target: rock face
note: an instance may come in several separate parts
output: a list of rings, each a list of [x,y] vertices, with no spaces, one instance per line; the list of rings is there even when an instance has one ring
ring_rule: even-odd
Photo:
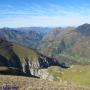
[[[41,55],[39,58],[39,60],[38,60],[41,68],[48,68],[49,66],[53,66],[58,65],[58,61],[56,59],[52,57],[52,58],[44,56],[45,55]]]
[[[29,76],[34,76],[43,78],[47,79],[45,78],[48,77],[48,73],[47,75],[45,72],[46,76],[44,76],[44,72],[40,69],[44,69],[50,67],[48,66],[52,66],[59,65],[56,59],[55,58],[51,58],[43,55],[39,53],[32,49],[24,47],[23,46],[8,42],[9,41],[1,40],[0,43],[0,69],[1,71],[1,67],[8,68],[6,69],[11,68],[12,68],[11,73],[16,70],[17,70],[19,71],[15,72],[15,74],[19,73],[21,71],[22,76],[23,74]]]
[[[48,73],[47,69],[40,69],[39,72],[39,77],[42,79],[52,81],[54,80],[54,77]]]
[[[35,62],[30,61],[27,57],[24,59],[25,61],[26,62],[22,63],[22,67],[23,71],[26,75],[39,76],[38,73],[38,71],[40,67],[38,62],[37,61]]]
[[[52,81],[53,81],[54,77],[49,74],[47,70],[47,69],[44,68],[49,67],[49,61],[48,63],[47,58],[45,58],[45,62],[42,56],[43,61],[42,59],[42,61],[33,62],[32,62],[27,58],[23,59],[26,61],[23,63],[22,64],[23,71],[26,75],[39,77],[41,79]],[[42,62],[40,63],[38,62]],[[40,64],[42,63],[42,65]],[[40,65],[41,65],[41,66],[40,67]]]
[[[58,65],[58,62],[57,64],[56,60],[53,59],[45,56],[40,56],[37,61],[34,62],[30,60],[26,57],[25,59],[24,57],[24,63],[22,63],[22,67],[23,71],[26,75],[30,75],[39,77],[43,79],[47,79],[49,75],[48,74],[45,70],[46,73],[44,73],[45,68],[49,68],[47,67],[54,65]],[[53,78],[51,76],[48,78]],[[44,77],[44,75],[45,75],[45,76]]]

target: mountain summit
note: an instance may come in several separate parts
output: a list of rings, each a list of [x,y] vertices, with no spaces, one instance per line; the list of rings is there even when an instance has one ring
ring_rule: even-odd
[[[87,24],[84,24],[76,28],[76,30],[83,34],[84,35],[90,35],[90,24],[86,23]]]

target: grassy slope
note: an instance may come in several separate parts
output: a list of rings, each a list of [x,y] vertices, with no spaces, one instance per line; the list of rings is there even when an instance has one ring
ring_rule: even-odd
[[[69,82],[74,83],[80,85],[89,86],[90,88],[90,65],[83,66],[79,65],[76,65],[74,66],[73,67],[68,69],[64,69],[57,67],[51,67],[48,69],[49,73],[50,73],[56,78],[54,79],[60,81],[60,80]]]
[[[21,45],[15,44],[13,42],[12,46],[6,47],[6,46],[8,45],[4,45],[5,47],[1,48],[0,49],[0,54],[4,56],[5,58],[10,59],[10,58],[13,53],[14,52],[22,61],[23,59],[23,58],[27,57],[31,60],[37,60],[38,54],[38,53],[33,50],[33,49],[25,47]],[[8,44],[6,43],[8,42],[4,43],[4,44]]]
[[[59,61],[59,58],[61,62],[62,58],[61,60],[60,57],[61,55],[64,59],[64,57],[66,58],[67,56],[68,62],[71,62],[75,64],[75,63],[82,64],[87,64],[89,63],[90,65],[90,54],[89,56],[90,50],[90,36],[85,36],[76,30],[74,30],[70,28],[71,29],[63,30],[58,29],[60,30],[55,30],[47,34],[42,41],[42,42],[39,46],[39,48],[41,52],[42,53],[48,56],[50,56],[54,55]],[[64,41],[65,46],[62,50],[61,46],[62,48],[64,45],[63,46],[61,42]]]
[[[38,58],[38,53],[37,53],[33,50],[29,48],[21,46],[22,45],[14,44],[12,47],[14,51],[19,57],[22,61],[23,59],[23,58],[27,57],[31,60],[37,60]]]
[[[13,54],[16,54],[18,58],[19,56],[20,62],[23,62],[26,57],[30,60],[34,61],[38,60],[38,56],[39,54],[34,50],[30,48],[25,47],[14,43],[11,44],[11,43],[4,41],[1,46],[0,51],[0,55],[1,55],[5,58],[7,59],[5,60],[9,61]],[[8,70],[10,69],[6,66],[0,66],[0,71],[7,70]],[[15,60],[14,57],[13,60]],[[12,66],[11,68],[13,68]]]
[[[62,75],[62,79],[65,80],[69,81],[74,82],[77,84],[85,85],[86,86],[90,86],[90,65],[82,66],[77,65],[74,67],[64,71],[64,75]]]
[[[90,89],[85,87],[79,86],[78,86],[74,84],[73,85],[71,84],[68,85],[63,83],[51,82],[46,80],[42,80],[34,78],[27,77],[17,76],[11,76],[5,75],[7,76],[3,75],[0,75],[0,87],[4,86],[5,85],[9,85],[10,87],[14,87],[15,86],[19,87],[19,90],[90,90]]]

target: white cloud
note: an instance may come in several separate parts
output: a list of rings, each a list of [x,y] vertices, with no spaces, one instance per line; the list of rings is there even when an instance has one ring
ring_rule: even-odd
[[[72,15],[74,16],[70,16],[66,15],[68,16],[51,16],[53,17],[47,16],[31,16],[25,17],[21,18],[23,17],[19,18],[21,17],[11,19],[7,19],[3,21],[3,19],[0,23],[0,26],[4,26],[8,27],[6,26],[15,27],[30,26],[42,26],[46,27],[47,26],[51,27],[60,26],[72,26],[81,24],[86,23],[90,23],[89,19],[90,21],[90,17],[88,16],[89,17],[76,16]]]
[[[71,7],[71,6],[67,8],[65,7],[66,8],[56,5],[52,4],[48,4],[47,7],[43,7],[38,5],[34,5],[33,7],[29,8],[25,8],[22,10],[17,10],[13,11],[8,10],[8,12],[5,12],[5,11],[1,13],[0,14],[4,15],[4,18],[0,19],[0,27],[5,27],[3,26],[9,27],[7,26],[11,27],[15,27],[28,26],[48,26],[52,27],[59,26],[73,26],[85,23],[90,23],[90,14],[89,14],[90,12],[88,8],[86,7],[82,7],[82,6],[78,9],[74,9],[74,7]]]

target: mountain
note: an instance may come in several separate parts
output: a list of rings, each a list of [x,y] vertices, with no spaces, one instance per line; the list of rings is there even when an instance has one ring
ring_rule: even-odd
[[[31,75],[38,76],[38,72],[40,68],[46,68],[50,66],[57,65],[58,65],[58,63],[55,59],[48,57],[45,56],[39,53],[31,48],[28,48],[18,44],[12,43],[2,39],[0,39],[0,72],[2,73],[6,73],[7,75],[7,73],[11,74],[9,73],[14,74],[20,74],[20,73],[24,75],[25,73],[25,75],[29,75],[29,76]]]
[[[89,37],[90,33],[90,24],[86,23],[87,24],[84,24],[76,28],[76,30],[82,34],[87,36],[88,35]]]
[[[17,29],[13,28],[4,28],[0,29],[0,37],[4,38],[8,41],[18,44],[28,47],[34,48],[35,49],[39,52],[46,56],[51,57],[53,57],[57,59],[60,63],[77,64],[89,64],[90,62],[90,55],[89,57],[90,49],[90,24],[85,24],[81,25],[77,27],[68,27],[64,28],[58,27],[60,28],[47,28],[33,27],[15,28]],[[43,31],[44,30],[46,31]]]
[[[59,62],[54,58],[51,58],[39,53],[31,48],[28,48],[24,46],[18,44],[12,43],[2,39],[0,39],[0,89],[3,84],[8,85],[11,87],[10,85],[17,86],[22,90],[23,85],[25,87],[24,90],[27,88],[32,89],[38,89],[38,87],[39,85],[39,88],[43,88],[45,89],[47,85],[47,87],[49,90],[53,83],[53,88],[56,89],[68,89],[72,90],[72,86],[73,88],[73,90],[75,89],[76,90],[85,89],[89,90],[88,86],[89,87],[90,87],[89,80],[90,74],[89,69],[90,71],[90,65],[74,65],[70,68],[66,69],[59,66]],[[45,87],[43,87],[43,83],[46,83]],[[35,77],[39,77],[37,78],[32,78],[32,76]],[[71,78],[72,74],[74,76]],[[84,86],[79,86],[79,85],[83,85]],[[26,77],[24,76],[28,76],[29,77]],[[21,76],[17,76],[18,75],[19,75]],[[40,80],[43,79],[45,80]],[[4,74],[6,75],[3,75]],[[7,75],[8,74],[10,75]],[[12,74],[14,75],[11,75]],[[13,84],[10,84],[11,83]]]
[[[45,33],[49,32],[54,28],[44,27],[23,27],[19,28],[16,28],[16,30],[21,31],[29,32],[30,31],[34,31],[40,33]]]
[[[89,29],[90,25],[88,24],[84,24],[77,27],[57,28],[53,28],[53,30],[46,32],[39,32],[31,30],[29,30],[23,31],[26,29],[20,29],[22,30],[11,28],[4,28],[0,30],[0,74],[9,74],[29,76],[30,77],[26,79],[25,84],[27,81],[31,82],[30,85],[32,84],[31,79],[35,80],[32,77],[29,81],[29,79],[31,76],[46,80],[45,82],[48,83],[47,79],[48,80],[51,81],[55,81],[55,87],[56,89],[56,84],[64,84],[66,88],[66,84],[67,85],[71,87],[76,84],[79,85],[90,86],[89,81],[90,71],[89,73],[90,63],[90,54],[89,56],[90,50],[90,27]],[[4,77],[3,80],[0,82],[5,81],[9,78],[7,76],[6,80]],[[33,83],[37,82],[39,85],[39,80],[35,79],[37,81],[33,81]],[[19,81],[21,82],[21,77],[18,77]],[[75,90],[78,88],[74,86],[74,88]],[[8,81],[10,80],[10,83],[12,80],[10,79]],[[37,84],[36,87],[38,87]],[[84,89],[83,86],[82,89]],[[9,77],[11,78],[12,76]],[[73,74],[73,78],[72,76]]]
[[[43,37],[45,33],[46,33],[52,30],[52,28],[47,28],[33,27],[24,27],[22,28],[1,28],[0,31],[0,37],[2,37],[9,41],[16,43],[18,43],[22,45],[28,46],[29,48],[29,46],[33,48],[36,48]]]
[[[84,24],[75,28],[58,28],[46,34],[43,38],[38,48],[39,51],[44,54],[49,56],[53,56],[57,58],[60,62],[65,62],[73,64],[89,64],[90,62],[90,55],[89,57],[90,49],[90,24]]]

